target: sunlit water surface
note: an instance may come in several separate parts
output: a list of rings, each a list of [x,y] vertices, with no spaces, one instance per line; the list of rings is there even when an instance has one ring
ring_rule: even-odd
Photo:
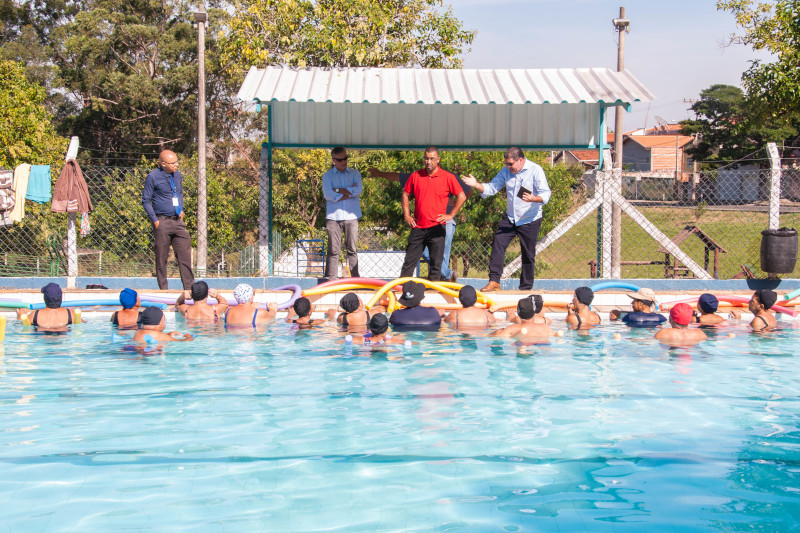
[[[607,324],[584,336],[573,331],[547,345],[530,345],[451,331],[405,334],[415,345],[370,352],[340,343],[344,334],[334,329],[294,330],[282,322],[254,331],[227,332],[218,327],[190,328],[171,319],[167,328],[193,329],[200,337],[193,343],[174,343],[148,356],[129,350],[102,318],[94,318],[65,335],[41,335],[10,322],[0,360],[0,529],[11,531],[229,531],[233,532],[358,531],[790,531],[800,529],[800,370],[797,328],[790,323],[770,335],[750,335],[742,324],[710,331],[710,340],[694,348],[670,349],[652,341],[652,332]]]

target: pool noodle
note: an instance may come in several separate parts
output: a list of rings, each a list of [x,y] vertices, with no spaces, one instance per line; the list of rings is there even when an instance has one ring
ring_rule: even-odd
[[[302,290],[297,284],[289,284],[269,290],[289,290],[293,291],[293,295],[286,301],[278,304],[278,310],[282,310],[292,306],[295,301],[302,295]],[[149,295],[143,297],[147,299],[147,301],[165,303],[163,304],[176,305],[177,297]],[[183,302],[189,305],[193,305],[194,301],[190,299]],[[218,303],[216,299],[212,298],[209,298],[209,303]],[[265,309],[268,307],[263,304],[259,304],[259,308]],[[233,301],[227,305],[232,306],[237,305],[237,302]]]
[[[490,307],[490,311],[494,312],[495,311],[506,309],[517,306],[518,302],[517,301],[501,302],[497,303]],[[571,302],[551,301],[544,301],[542,308],[548,307],[559,308],[565,308]]]
[[[400,285],[408,281],[415,281],[422,284],[428,288],[434,289],[444,294],[457,298],[459,293],[443,284],[450,282],[434,282],[420,278],[406,277],[404,278],[398,278],[387,283],[376,292],[364,307],[368,310],[375,305],[379,300],[381,296],[395,286]],[[480,300],[490,306],[495,302],[477,291]]]
[[[798,296],[800,296],[800,288],[797,289],[788,293],[784,296],[784,300],[788,301]]]
[[[376,287],[382,287],[387,281],[382,279],[354,277],[355,278],[340,278],[321,283],[311,289],[321,288],[343,284],[349,284],[370,285]],[[398,286],[394,289],[400,290],[401,286]]]
[[[610,282],[604,282],[598,283],[590,287],[593,292],[596,292],[600,290],[616,288],[617,289],[625,289],[635,291],[641,290],[639,286],[628,283],[615,281],[608,281]]]
[[[61,307],[73,307],[110,306],[121,306],[119,299],[98,299],[96,300],[87,300],[65,301],[62,302]],[[143,307],[150,306],[156,306],[163,310],[167,308],[167,305],[159,302],[154,302],[149,300],[145,300],[141,302]],[[40,310],[45,308],[45,303],[33,303],[35,304],[30,304],[29,309],[34,310]]]
[[[719,301],[723,302],[744,304],[748,303],[750,299],[749,297],[735,296],[726,296],[716,296]],[[774,305],[769,309],[782,313],[787,314],[793,317],[797,317],[797,311],[791,310],[782,306]],[[673,301],[663,305],[668,305],[672,306],[678,303],[685,303],[696,302],[700,297],[695,297],[679,301]]]
[[[369,289],[373,289],[377,288],[369,284],[363,284],[348,283],[346,284],[342,283],[335,285],[329,285],[325,287],[317,286],[311,289],[303,291],[303,296],[309,296],[322,295],[346,290]],[[389,305],[387,310],[392,311],[397,304],[396,297],[393,292],[388,291]],[[352,279],[359,279],[357,278],[349,278]]]

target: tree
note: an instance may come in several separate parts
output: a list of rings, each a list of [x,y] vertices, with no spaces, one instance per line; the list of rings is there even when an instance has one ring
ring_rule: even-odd
[[[15,168],[19,163],[49,164],[54,163],[64,156],[67,141],[56,134],[51,118],[44,105],[45,91],[43,87],[33,84],[26,79],[22,65],[11,61],[2,60],[0,64],[0,166]]]
[[[749,104],[742,89],[731,85],[715,84],[701,92],[700,97],[691,107],[697,119],[681,121],[683,135],[693,135],[696,139],[695,145],[687,149],[687,153],[700,162],[737,161],[759,150],[768,142],[777,142],[796,136],[797,130],[791,125],[782,120],[756,120],[753,109]]]
[[[449,8],[445,9],[441,0],[230,0],[233,14],[226,32],[220,34],[221,50],[227,61],[240,68],[278,64],[297,66],[357,67],[411,67],[444,68],[461,66],[460,56],[474,39],[474,32],[465,30]]]
[[[729,43],[747,44],[757,51],[767,51],[777,57],[776,61],[768,62],[753,60],[750,67],[743,75],[743,82],[752,105],[757,106],[761,112],[757,118],[780,120],[800,114],[800,28],[800,0],[717,0],[717,8],[733,13],[738,26],[744,30],[743,34],[731,36]]]

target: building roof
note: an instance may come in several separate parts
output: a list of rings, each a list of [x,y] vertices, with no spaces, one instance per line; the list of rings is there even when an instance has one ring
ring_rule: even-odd
[[[268,104],[272,113],[272,145],[277,146],[329,146],[413,148],[434,144],[442,147],[488,149],[518,145],[528,148],[553,148],[594,147],[598,146],[601,109],[615,105],[627,106],[636,101],[650,101],[655,97],[628,71],[619,72],[604,68],[562,69],[492,69],[312,68],[270,67],[259,69],[252,67],[247,75],[237,96],[242,100]]]
[[[679,147],[682,147],[692,142],[693,140],[692,136],[669,135],[665,135],[634,135],[628,136],[624,139],[633,141],[648,149],[655,147],[676,147],[676,139]]]

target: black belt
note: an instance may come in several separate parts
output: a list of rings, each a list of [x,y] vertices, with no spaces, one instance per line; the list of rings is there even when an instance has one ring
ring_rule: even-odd
[[[160,220],[167,219],[174,220],[178,220],[179,218],[179,216],[175,215],[171,216],[161,215],[157,215],[157,218]]]

